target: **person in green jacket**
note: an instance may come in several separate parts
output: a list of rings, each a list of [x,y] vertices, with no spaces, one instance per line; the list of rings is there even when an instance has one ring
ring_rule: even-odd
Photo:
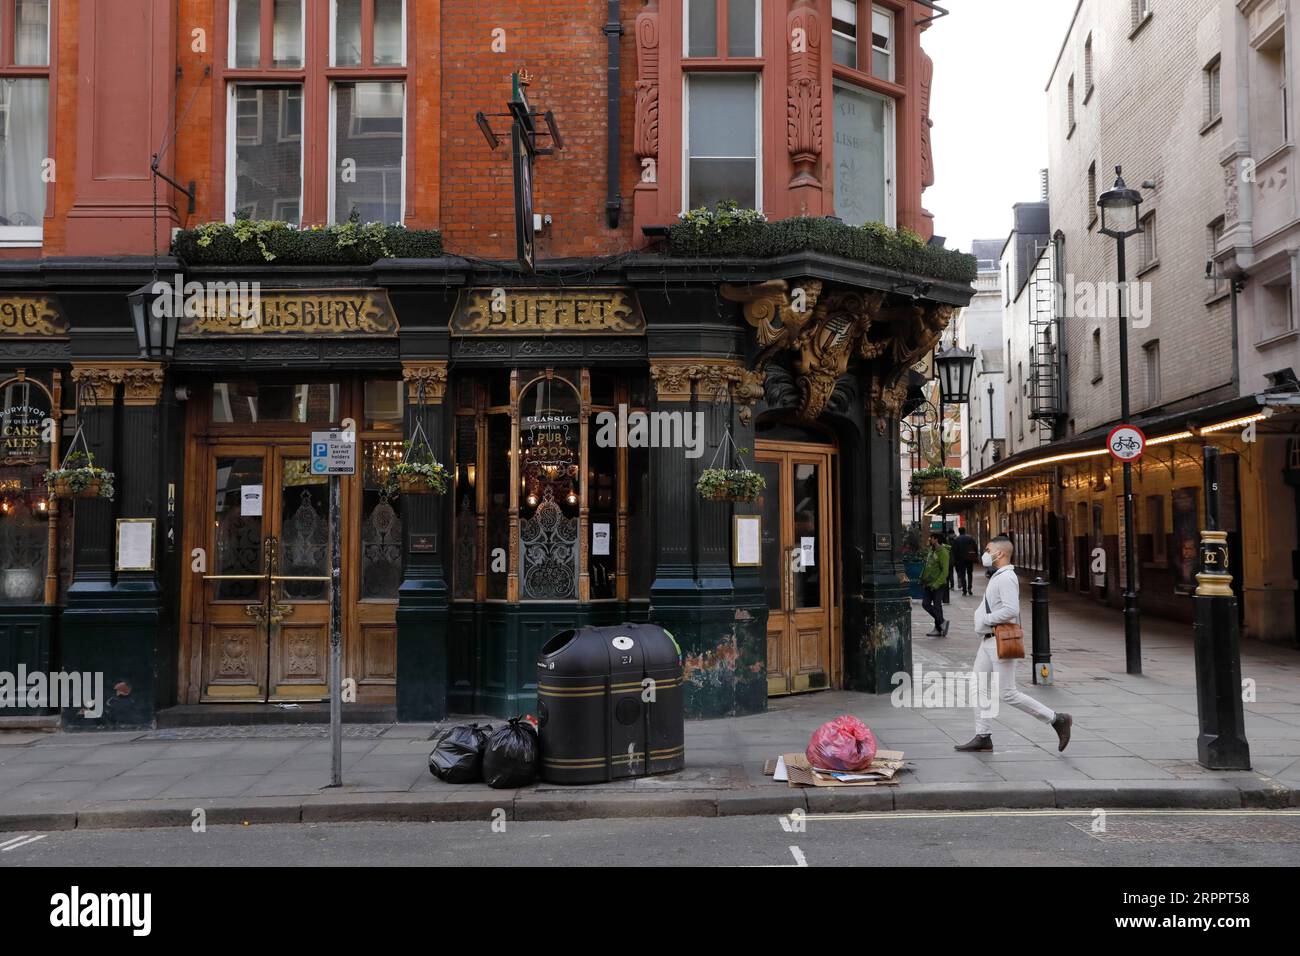
[[[930,533],[930,547],[926,555],[921,577],[924,594],[922,608],[934,618],[934,629],[925,635],[932,637],[946,637],[951,623],[944,619],[942,597],[942,592],[948,581],[951,557],[950,547],[944,543],[943,535],[938,531]]]

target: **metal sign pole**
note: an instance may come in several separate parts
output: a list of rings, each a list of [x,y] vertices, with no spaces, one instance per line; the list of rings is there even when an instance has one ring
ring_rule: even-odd
[[[329,480],[330,489],[331,557],[330,633],[330,673],[329,677],[332,766],[331,786],[339,788],[342,784],[342,698],[341,599],[341,533],[340,480],[337,474],[331,474]]]

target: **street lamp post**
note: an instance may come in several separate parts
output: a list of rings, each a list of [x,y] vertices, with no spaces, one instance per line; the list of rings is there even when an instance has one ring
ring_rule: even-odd
[[[947,468],[947,460],[944,433],[947,424],[945,413],[945,404],[966,405],[970,399],[970,389],[975,361],[974,352],[958,348],[955,343],[935,357],[935,363],[938,373],[940,388],[939,419],[941,468]],[[941,497],[941,521],[943,529],[946,534],[946,508]]]
[[[1125,239],[1142,231],[1139,218],[1139,209],[1142,199],[1139,192],[1126,186],[1123,180],[1121,167],[1117,166],[1115,186],[1100,196],[1101,233],[1115,238],[1117,243],[1119,344],[1121,406],[1121,421],[1129,424],[1130,411],[1127,320],[1125,315],[1126,275]],[[1132,468],[1131,461],[1123,461],[1125,531],[1124,535],[1126,584],[1123,596],[1127,674],[1142,673],[1141,656],[1140,611],[1138,603],[1134,538]]]

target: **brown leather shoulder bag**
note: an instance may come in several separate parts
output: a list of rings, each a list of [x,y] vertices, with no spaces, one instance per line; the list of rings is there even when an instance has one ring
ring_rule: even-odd
[[[997,648],[997,657],[1002,660],[1017,659],[1023,659],[1025,654],[1023,629],[1019,623],[1005,623],[993,625],[993,633]],[[986,614],[991,613],[986,594],[984,602]]]

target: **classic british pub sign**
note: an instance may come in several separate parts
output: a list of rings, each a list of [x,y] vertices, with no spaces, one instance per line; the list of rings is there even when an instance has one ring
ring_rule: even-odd
[[[38,294],[8,294],[0,297],[0,336],[39,336],[46,337],[65,336],[68,331],[68,323],[53,296]]]
[[[517,291],[510,289],[476,289],[461,294],[451,325],[451,334],[461,336],[485,334],[500,335],[576,334],[639,335],[645,332],[645,321],[632,292],[615,289],[570,289]]]
[[[181,337],[276,335],[341,336],[397,336],[398,322],[386,291],[382,289],[294,290],[265,290],[243,283],[230,285],[239,287],[225,295],[219,290],[209,290],[202,295],[185,298],[179,310],[182,317],[179,333]]]

